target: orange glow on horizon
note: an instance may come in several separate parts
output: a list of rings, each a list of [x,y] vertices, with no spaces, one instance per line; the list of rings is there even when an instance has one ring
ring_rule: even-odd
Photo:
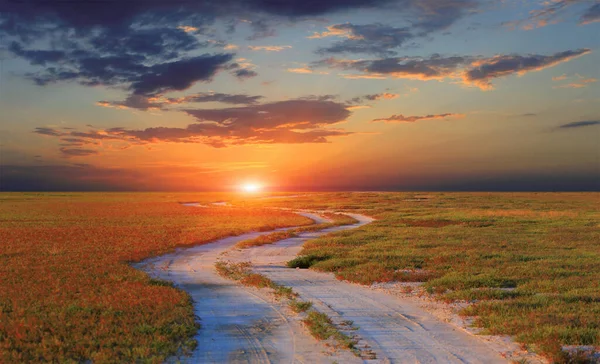
[[[247,193],[256,193],[262,190],[263,187],[259,184],[254,182],[250,182],[243,184],[241,187],[242,190]]]

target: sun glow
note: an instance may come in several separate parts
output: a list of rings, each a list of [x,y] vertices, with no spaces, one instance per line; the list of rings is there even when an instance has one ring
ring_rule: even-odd
[[[262,188],[262,186],[256,183],[244,183],[246,184],[242,185],[242,190],[245,192],[250,193],[254,193],[259,192]]]

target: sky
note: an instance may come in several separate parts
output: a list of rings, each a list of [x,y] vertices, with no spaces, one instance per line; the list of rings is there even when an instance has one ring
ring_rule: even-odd
[[[200,191],[233,190],[251,182],[273,191],[337,190],[600,191],[600,2],[587,0],[269,0],[104,0],[0,0],[0,191]]]

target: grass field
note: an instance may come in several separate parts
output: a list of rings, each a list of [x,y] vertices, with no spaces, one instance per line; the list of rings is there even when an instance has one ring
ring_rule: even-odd
[[[329,193],[290,199],[280,199],[259,203],[263,205],[303,208],[332,209],[362,213],[378,218],[375,222],[359,229],[323,237],[306,243],[300,257],[290,264],[335,273],[338,278],[366,284],[391,281],[422,281],[427,290],[443,300],[467,300],[473,303],[462,314],[476,316],[475,324],[484,328],[487,333],[512,335],[517,341],[557,362],[570,361],[561,349],[562,345],[600,345],[600,193],[590,193]]]
[[[475,324],[492,334],[510,334],[519,342],[557,362],[570,362],[561,349],[562,345],[600,345],[600,193],[344,193],[311,194],[290,199],[252,200],[225,194],[43,194],[0,194],[0,362],[46,361],[79,362],[89,359],[95,362],[159,362],[169,355],[188,350],[195,344],[191,339],[196,329],[191,303],[187,294],[130,267],[128,263],[168,252],[176,247],[200,243],[253,230],[265,230],[286,226],[310,224],[310,220],[287,212],[262,208],[267,207],[326,209],[361,213],[377,218],[375,222],[355,230],[333,234],[308,242],[295,264],[335,273],[338,278],[365,284],[390,281],[419,281],[441,300],[466,300],[472,303],[462,314],[476,317]],[[230,199],[236,207],[200,208],[182,206],[176,202],[192,201],[205,203]],[[334,223],[352,223],[346,217]]]
[[[199,208],[182,206],[176,202],[193,201],[205,203],[232,198],[223,194],[54,194],[17,193],[0,195],[0,363],[51,361],[56,362],[82,362],[90,358],[94,363],[113,362],[162,362],[166,356],[191,349],[194,345],[192,338],[197,328],[191,303],[187,294],[130,267],[128,263],[168,252],[176,247],[200,243],[253,230],[268,230],[279,227],[310,224],[310,220],[291,213],[257,208]]]

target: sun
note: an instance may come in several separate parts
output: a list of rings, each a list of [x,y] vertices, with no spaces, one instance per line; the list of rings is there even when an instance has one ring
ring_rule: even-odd
[[[245,192],[250,193],[254,193],[259,192],[262,188],[262,186],[256,183],[244,183],[246,184],[242,185],[242,190]]]

